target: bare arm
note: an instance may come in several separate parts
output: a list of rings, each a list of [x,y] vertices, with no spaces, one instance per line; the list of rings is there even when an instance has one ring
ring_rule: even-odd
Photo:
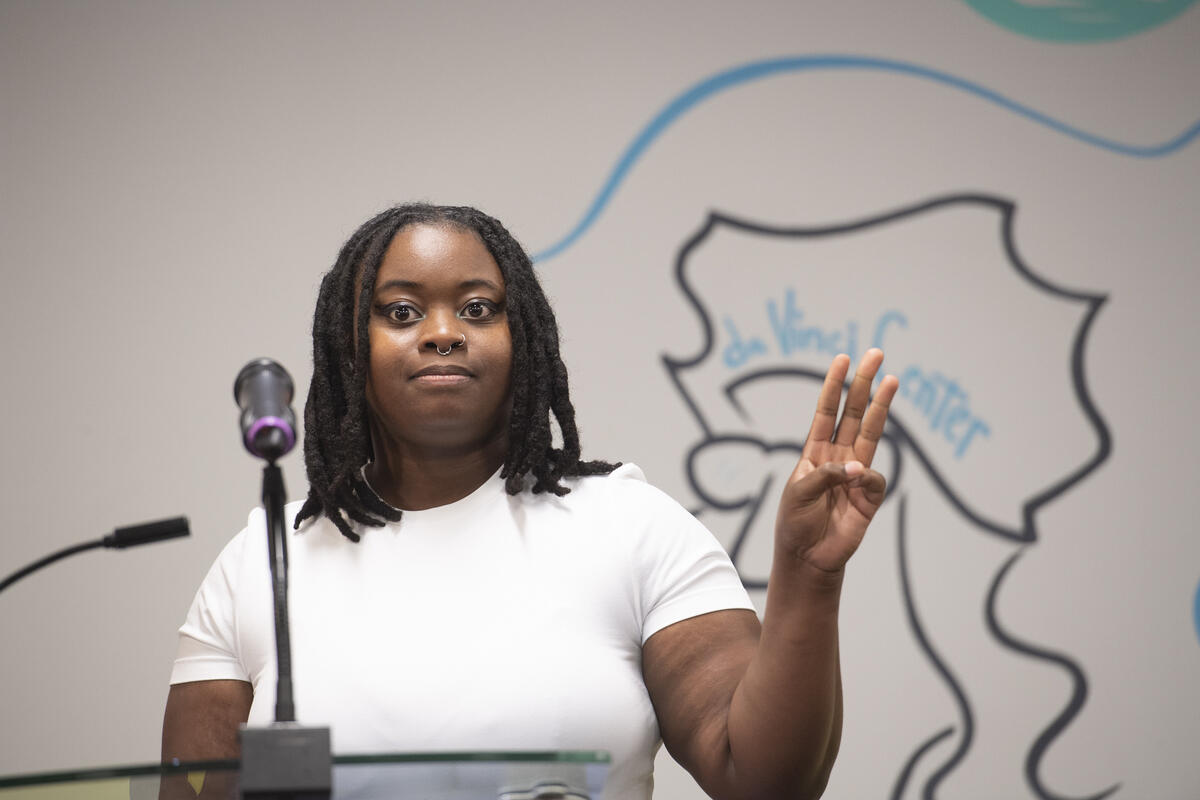
[[[665,746],[710,796],[719,800],[806,798],[819,797],[829,779],[841,734],[841,686],[837,647],[836,586],[820,587],[810,599],[772,597],[781,583],[773,573],[762,627],[753,612],[742,610],[720,611],[686,620],[658,631],[643,648],[644,677],[658,717]]]
[[[177,760],[186,762],[240,758],[238,733],[240,724],[247,721],[253,697],[251,683],[237,680],[213,680],[175,684],[170,688],[164,716],[162,740],[162,762]],[[235,790],[236,783],[231,776],[209,773],[199,797],[230,797]],[[192,798],[196,796],[183,774],[163,779],[159,798]]]
[[[240,754],[238,735],[239,726],[247,720],[253,696],[251,684],[237,680],[212,680],[175,684],[170,688],[164,716],[162,743],[162,760],[193,761],[238,758]]]
[[[883,354],[869,350],[850,388],[840,423],[837,416],[849,363],[844,355],[836,358],[827,375],[804,452],[783,493],[776,523],[774,556],[762,626],[749,611],[720,611],[680,622],[655,633],[643,647],[643,673],[668,751],[690,772],[709,795],[720,800],[818,798],[825,789],[838,749],[843,721],[838,640],[838,613],[844,566],[857,547],[884,495],[885,479],[869,467],[898,382],[885,377],[872,403],[869,391]]]

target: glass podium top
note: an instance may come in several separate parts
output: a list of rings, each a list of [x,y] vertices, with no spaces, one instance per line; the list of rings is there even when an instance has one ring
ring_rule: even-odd
[[[600,800],[610,760],[606,751],[498,751],[494,752],[436,752],[333,756],[332,798],[350,800],[563,800]],[[171,800],[193,798],[240,798],[237,782],[239,761],[238,760],[120,766],[0,777],[0,800]]]

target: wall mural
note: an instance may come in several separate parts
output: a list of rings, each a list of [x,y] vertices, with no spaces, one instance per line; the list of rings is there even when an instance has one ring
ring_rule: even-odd
[[[561,239],[533,255],[533,261],[543,264],[571,247],[599,218],[631,171],[653,143],[670,127],[694,108],[724,92],[747,84],[777,76],[805,72],[818,73],[836,71],[879,72],[931,82],[976,97],[1085,144],[1123,155],[1142,158],[1156,158],[1172,154],[1191,143],[1200,133],[1200,119],[1176,136],[1158,143],[1146,144],[1128,143],[1084,130],[1003,95],[982,85],[953,74],[911,62],[846,54],[820,54],[761,60],[722,71],[699,81],[668,102],[638,133],[622,153],[603,184],[578,222]]]
[[[748,589],[764,588],[770,559],[775,498],[804,446],[795,436],[797,409],[809,410],[831,356],[846,351],[854,360],[872,345],[882,347],[901,384],[877,461],[890,483],[888,499],[846,579],[869,589],[845,593],[843,654],[860,696],[848,695],[844,749],[830,796],[934,798],[956,772],[988,762],[995,740],[981,736],[980,720],[991,714],[1026,715],[1028,733],[1008,758],[1033,797],[1099,800],[1118,790],[1119,782],[1061,794],[1043,772],[1046,755],[1083,709],[1089,693],[1086,666],[1051,644],[1031,641],[1006,625],[1000,606],[1012,567],[1039,541],[1037,512],[1074,488],[1109,457],[1114,441],[1083,370],[1088,334],[1107,297],[1101,289],[1055,286],[1023,259],[1013,229],[1021,198],[950,192],[822,227],[766,225],[729,211],[711,213],[680,246],[673,267],[679,298],[699,320],[703,335],[691,353],[659,353],[680,405],[695,422],[698,437],[680,456],[687,483],[700,502],[692,509],[725,544]],[[534,258],[543,266],[577,242],[599,218],[651,144],[690,110],[721,93],[763,79],[799,72],[868,71],[927,81],[976,98],[1085,146],[1136,159],[1159,159],[1189,145],[1200,133],[1200,120],[1164,142],[1137,145],[1087,131],[958,76],[912,63],[849,55],[807,55],[754,62],[709,76],[675,97],[633,138],[575,226]],[[1002,677],[1021,668],[1037,682],[1068,681],[1067,699],[1013,706],[1008,691],[1022,680]],[[1156,4],[1160,22],[1189,3]],[[970,3],[984,13],[1004,16],[998,7],[1008,4]],[[855,276],[851,283],[818,279],[836,272]],[[1063,3],[1051,10],[1058,19],[1075,19]],[[1193,610],[1200,633],[1200,589]],[[887,717],[897,697],[904,709]],[[871,662],[886,653],[885,670]]]
[[[1088,694],[1084,669],[1068,655],[1024,641],[1005,629],[995,606],[1005,577],[1026,547],[1038,541],[1034,514],[1092,472],[1111,453],[1110,435],[1084,384],[1083,359],[1087,333],[1105,298],[1055,287],[1036,276],[1021,260],[1012,237],[1013,203],[999,198],[963,195],[940,198],[872,218],[824,228],[776,228],[714,213],[680,250],[675,272],[679,288],[702,322],[705,337],[695,356],[662,358],[673,383],[703,433],[684,459],[690,487],[706,503],[694,512],[721,511],[717,528],[748,588],[765,588],[774,520],[774,503],[804,444],[787,438],[794,427],[792,382],[821,383],[823,361],[842,351],[856,358],[869,347],[883,347],[901,383],[884,438],[891,450],[889,502],[894,517],[896,574],[909,633],[957,706],[957,717],[949,726],[932,719],[929,737],[907,743],[910,753],[894,767],[890,797],[903,797],[920,761],[935,761],[920,794],[930,798],[972,747],[973,718],[971,694],[939,651],[946,643],[921,619],[923,588],[908,567],[911,509],[919,505],[904,478],[910,464],[924,472],[941,497],[965,519],[967,532],[995,536],[1014,545],[1013,552],[994,565],[981,622],[1002,647],[1060,669],[1072,682],[1071,698],[1029,744],[1024,770],[1037,797],[1058,797],[1046,788],[1039,768],[1047,749],[1080,711]],[[1035,304],[1013,292],[1025,312],[1041,307],[1048,313],[1082,313],[1070,341],[1070,381],[1079,411],[1095,432],[1095,451],[1022,498],[1009,498],[1020,511],[986,508],[986,493],[970,490],[987,482],[961,478],[971,459],[988,472],[997,466],[995,451],[1018,438],[1023,416],[1002,404],[972,404],[971,364],[949,365],[936,344],[956,323],[932,318],[928,308],[894,305],[912,278],[904,264],[915,264],[925,273],[940,258],[948,275],[940,288],[954,298],[990,283],[978,270],[1000,270],[1062,303]],[[806,272],[862,263],[880,251],[894,254],[888,268],[895,283],[871,274],[870,302],[861,290],[843,304],[803,295]],[[993,238],[977,240],[972,251],[945,247],[974,222]],[[733,300],[728,278],[735,277],[738,295],[767,299],[759,305]],[[860,315],[833,322],[840,308],[856,306]],[[848,621],[847,627],[875,628],[870,619]],[[933,746],[953,738],[951,752],[937,752]],[[1108,796],[1116,786],[1090,797]],[[878,744],[871,759],[880,764]]]
[[[1195,0],[964,0],[968,5],[990,20],[1010,30],[1036,39],[1064,42],[1087,42],[1111,40],[1137,34],[1168,22],[1192,4]]]

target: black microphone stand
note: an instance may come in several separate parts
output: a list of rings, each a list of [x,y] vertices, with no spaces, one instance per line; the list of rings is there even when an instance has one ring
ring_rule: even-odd
[[[262,498],[266,514],[269,554],[269,562],[272,584],[278,670],[275,722],[295,722],[295,717],[291,669],[290,633],[287,598],[288,586],[288,561],[284,511],[285,493],[282,472],[275,463],[271,462],[263,470]]]
[[[290,407],[294,386],[285,368],[270,359],[259,358],[243,367],[234,382],[234,397],[242,411],[240,418],[243,444],[250,453],[268,462],[263,471],[262,499],[266,517],[275,628],[277,671],[275,722],[265,727],[242,726],[240,733],[241,755],[240,787],[242,796],[259,800],[324,800],[330,796],[332,764],[329,728],[303,727],[296,722],[293,694],[288,604],[288,562],[284,513],[285,495],[284,480],[276,462],[295,445],[295,417]]]
[[[262,498],[266,517],[274,613],[277,660],[277,680],[275,722],[264,728],[245,726],[240,729],[241,752],[240,784],[242,796],[259,800],[324,800],[330,797],[332,765],[330,731],[328,727],[303,727],[296,722],[293,696],[287,591],[288,585],[288,558],[284,515],[285,491],[282,472],[272,459],[263,470]]]

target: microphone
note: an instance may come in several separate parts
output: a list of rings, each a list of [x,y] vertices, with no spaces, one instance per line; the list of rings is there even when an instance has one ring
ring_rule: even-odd
[[[245,365],[239,373],[234,384],[234,397],[241,410],[240,421],[243,444],[252,455],[273,462],[290,451],[296,442],[295,430],[296,420],[290,405],[294,392],[293,382],[285,369],[278,363],[268,358],[258,358]]]
[[[111,533],[99,539],[86,542],[57,551],[17,571],[0,582],[0,591],[26,576],[65,557],[99,547],[120,549],[189,535],[189,525],[186,517],[176,517],[168,519],[117,528]]]
[[[189,525],[186,517],[175,517],[152,522],[115,528],[113,532],[102,539],[103,547],[123,549],[127,547],[141,545],[189,535]]]
[[[285,490],[282,472],[275,461],[295,445],[295,418],[290,406],[294,386],[286,370],[273,360],[262,358],[249,362],[239,373],[234,383],[234,397],[242,411],[240,418],[243,443],[250,453],[269,462],[263,468],[262,496],[267,526],[267,540],[273,604],[277,671],[275,722],[265,727],[243,725],[239,732],[241,753],[240,796],[262,800],[293,798],[316,800],[330,797],[332,782],[331,729],[300,726],[296,721],[293,692],[288,601],[288,564],[285,519]]]

